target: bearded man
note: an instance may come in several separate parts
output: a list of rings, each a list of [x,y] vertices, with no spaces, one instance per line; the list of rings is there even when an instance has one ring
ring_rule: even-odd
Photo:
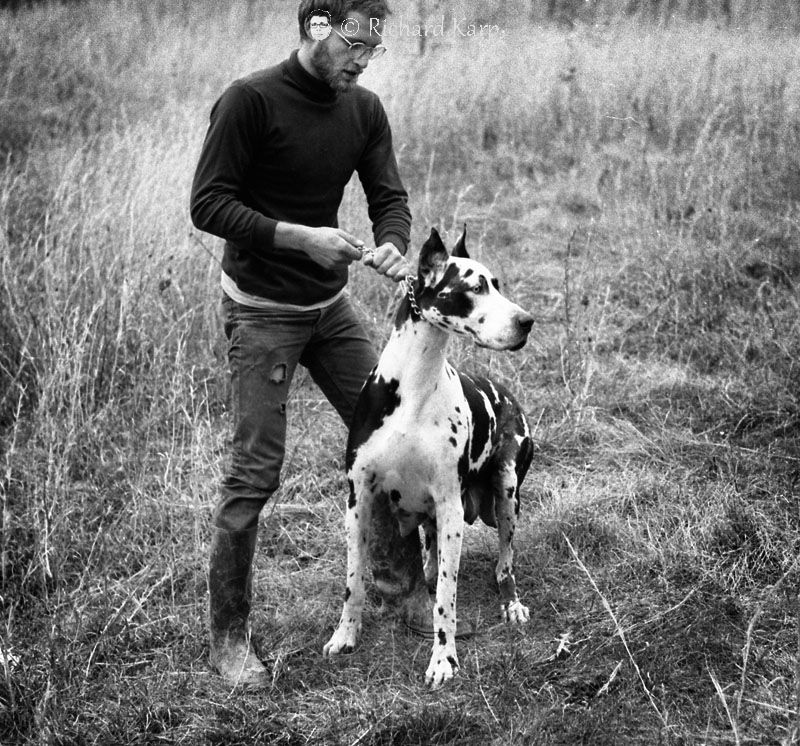
[[[297,365],[303,365],[348,426],[363,383],[378,358],[345,293],[349,264],[364,257],[365,241],[339,226],[337,215],[345,186],[355,171],[366,195],[375,248],[364,261],[390,280],[401,281],[410,269],[404,258],[409,239],[411,218],[392,145],[392,134],[379,97],[356,84],[366,65],[386,52],[379,33],[389,9],[383,0],[302,0],[298,12],[300,44],[287,60],[234,82],[215,103],[192,186],[191,214],[195,227],[225,239],[221,280],[233,404],[232,452],[214,513],[209,568],[210,663],[228,683],[265,684],[269,677],[252,644],[249,629],[252,566],[260,512],[278,486],[285,446],[287,395]],[[401,539],[386,507],[376,510],[373,547],[373,575],[385,601],[417,631],[431,625],[418,534]],[[311,22],[327,15],[332,33],[311,35]]]

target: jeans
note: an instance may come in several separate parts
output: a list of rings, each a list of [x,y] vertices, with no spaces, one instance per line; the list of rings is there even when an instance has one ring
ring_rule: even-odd
[[[233,421],[233,441],[232,456],[220,488],[220,498],[213,515],[213,525],[231,531],[246,530],[257,526],[259,514],[266,502],[278,487],[285,449],[287,395],[297,364],[303,365],[348,426],[360,391],[370,371],[377,362],[377,355],[347,299],[343,296],[326,308],[309,311],[291,311],[253,308],[241,305],[225,296],[223,305],[232,387]]]

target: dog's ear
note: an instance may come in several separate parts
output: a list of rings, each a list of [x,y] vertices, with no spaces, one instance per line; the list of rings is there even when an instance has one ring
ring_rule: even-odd
[[[462,233],[452,253],[453,257],[469,259],[469,256],[465,248],[466,224],[465,222]]]
[[[437,230],[432,227],[430,236],[422,246],[419,257],[418,272],[420,278],[424,278],[442,269],[448,258],[448,254],[446,249]]]

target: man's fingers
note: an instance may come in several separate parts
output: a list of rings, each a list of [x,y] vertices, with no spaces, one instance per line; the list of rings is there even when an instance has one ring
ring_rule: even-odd
[[[360,248],[364,247],[364,242],[346,231],[342,229],[337,229],[338,235],[341,237],[351,245]]]
[[[404,259],[403,261],[392,267],[387,271],[386,276],[396,282],[400,282],[411,273],[411,267]]]
[[[349,244],[344,247],[344,254],[349,261],[353,261],[358,260],[362,257],[362,253],[361,249]]]
[[[372,253],[367,262],[376,269],[380,273],[385,273],[397,259],[399,255],[391,246],[385,245],[369,250]]]
[[[369,266],[375,269],[377,273],[385,276],[393,281],[398,282],[405,278],[412,270],[410,265],[392,244],[385,244],[375,248],[367,248],[363,250],[362,257],[365,266]]]

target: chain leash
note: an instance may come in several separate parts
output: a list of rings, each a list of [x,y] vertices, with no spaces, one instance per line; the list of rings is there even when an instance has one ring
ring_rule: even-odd
[[[406,294],[410,303],[413,312],[420,318],[422,318],[422,313],[417,303],[414,291],[414,284],[418,278],[414,275],[408,274],[402,281],[406,286]]]

